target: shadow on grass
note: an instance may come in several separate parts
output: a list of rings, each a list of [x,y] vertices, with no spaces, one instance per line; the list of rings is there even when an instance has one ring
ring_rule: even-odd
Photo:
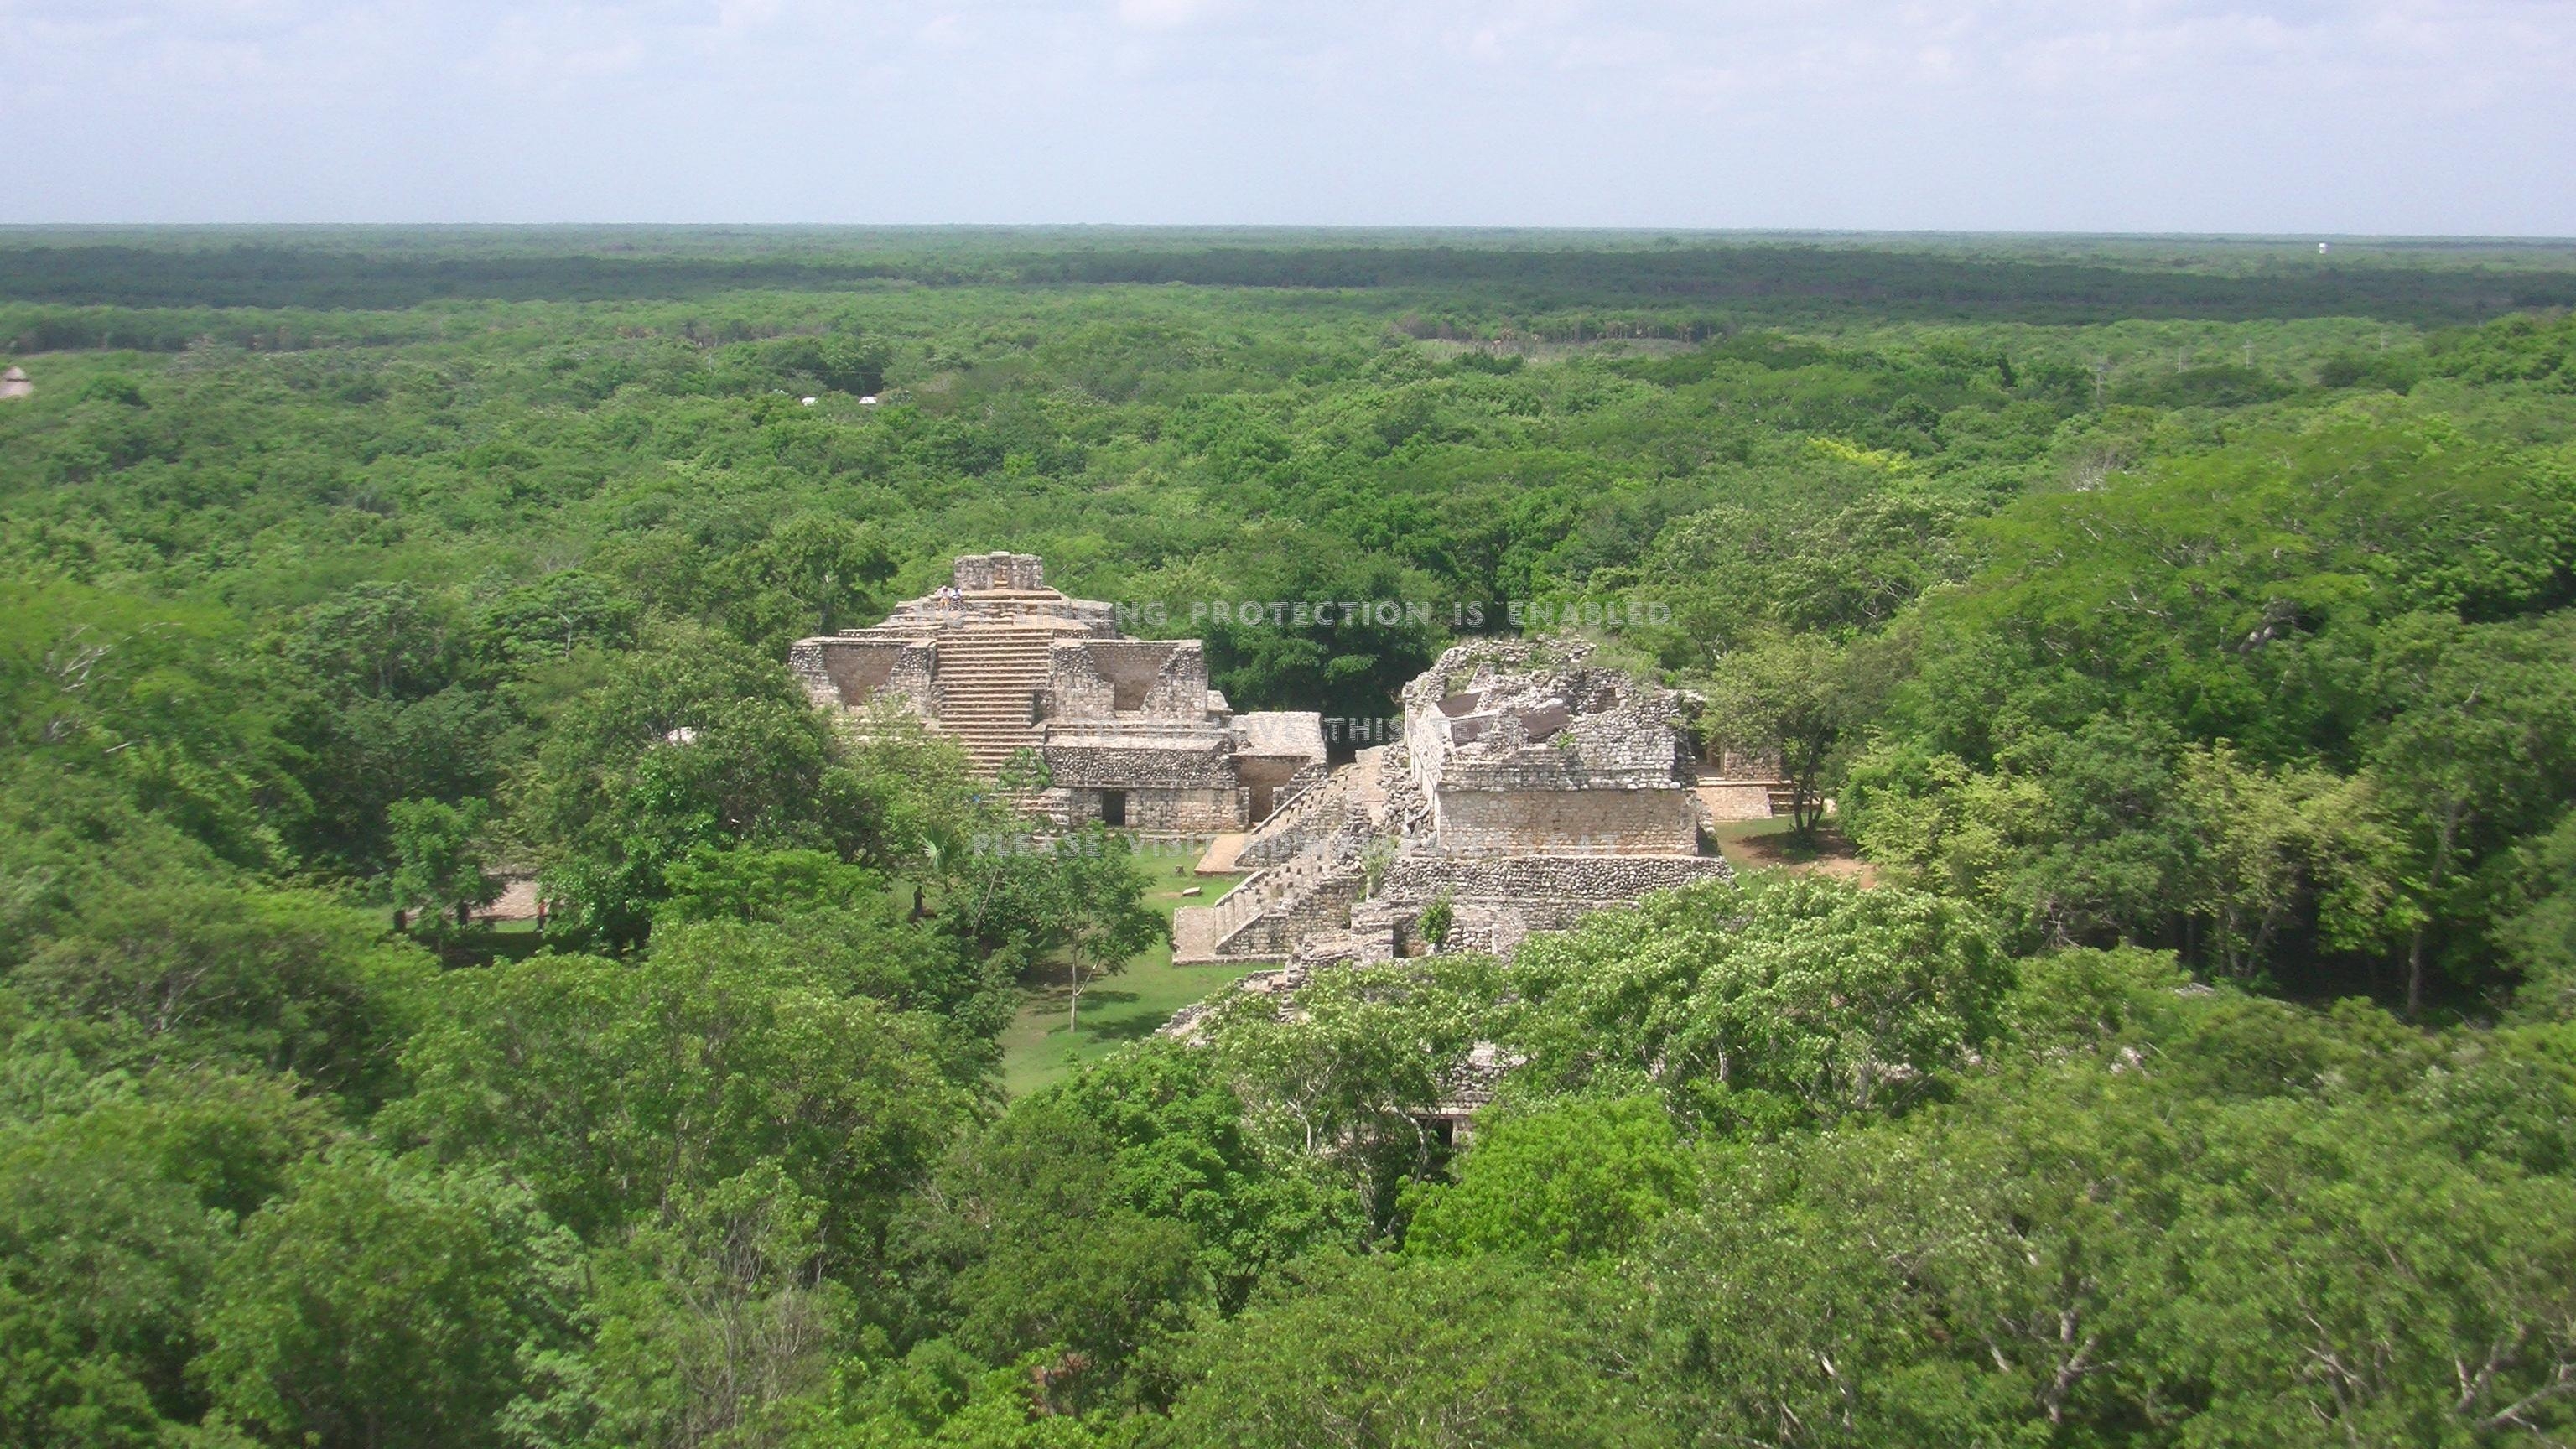
[[[1082,1029],[1084,1035],[1094,1041],[1103,1043],[1124,1044],[1143,1040],[1152,1035],[1164,1025],[1167,1018],[1153,1013],[1143,1013],[1108,1022],[1086,1022]]]

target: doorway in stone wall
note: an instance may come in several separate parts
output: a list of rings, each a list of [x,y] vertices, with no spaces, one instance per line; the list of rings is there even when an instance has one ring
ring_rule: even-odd
[[[1127,825],[1127,792],[1120,790],[1104,790],[1099,793],[1100,821],[1107,827],[1122,828]]]

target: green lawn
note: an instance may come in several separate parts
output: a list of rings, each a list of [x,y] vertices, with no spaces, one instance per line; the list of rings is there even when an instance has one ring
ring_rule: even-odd
[[[1168,938],[1116,975],[1088,984],[1083,992],[1078,1033],[1068,1034],[1066,990],[1061,968],[1051,968],[1022,982],[1029,994],[1022,1011],[1001,1036],[1003,1082],[1010,1095],[1021,1095],[1061,1079],[1073,1061],[1094,1061],[1120,1046],[1150,1035],[1180,1008],[1241,977],[1251,968],[1236,966],[1173,966]],[[1197,877],[1188,872],[1203,852],[1205,843],[1139,842],[1135,865],[1147,882],[1146,904],[1167,918],[1179,905],[1207,905],[1222,897],[1241,876]],[[1185,899],[1179,892],[1196,886],[1202,895]]]

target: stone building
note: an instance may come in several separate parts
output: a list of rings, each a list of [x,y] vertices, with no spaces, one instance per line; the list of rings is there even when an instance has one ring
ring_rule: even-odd
[[[1280,961],[1303,967],[1465,949],[1509,952],[1531,932],[1561,929],[1582,915],[1663,889],[1731,874],[1724,861],[1699,849],[1708,813],[1697,792],[1697,767],[1679,696],[1593,664],[1580,642],[1480,641],[1454,647],[1406,689],[1403,742],[1363,751],[1352,764],[1292,796],[1243,843],[1236,860],[1255,871],[1215,905],[1178,911],[1173,932],[1177,961]],[[1438,943],[1430,939],[1424,916],[1436,908],[1449,919]]]
[[[1411,780],[1429,806],[1429,835],[1444,853],[1460,857],[1579,855],[1691,856],[1697,854],[1700,825],[1692,751],[1673,692],[1647,688],[1622,671],[1591,667],[1577,646],[1515,641],[1472,645],[1453,650],[1405,689],[1405,749]]]
[[[1041,559],[999,552],[957,558],[948,587],[904,604],[878,626],[797,641],[788,660],[819,704],[851,710],[891,701],[918,714],[932,730],[956,737],[979,772],[997,778],[1026,752],[1044,761],[1047,786],[1032,792],[1031,805],[1065,827],[1092,823],[1161,832],[1211,834],[1244,830],[1269,818],[1277,802],[1324,778],[1327,754],[1317,713],[1235,712],[1209,683],[1202,645],[1196,640],[1144,640],[1121,636],[1112,603],[1070,598],[1045,584]]]
[[[0,400],[14,399],[32,396],[34,389],[32,382],[22,368],[14,365],[0,372]]]

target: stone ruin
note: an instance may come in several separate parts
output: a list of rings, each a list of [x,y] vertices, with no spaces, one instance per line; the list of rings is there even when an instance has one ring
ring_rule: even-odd
[[[1212,906],[1182,908],[1174,919],[1175,962],[1285,962],[1286,974],[1250,983],[1250,989],[1292,984],[1303,971],[1339,962],[1391,960],[1456,949],[1509,953],[1531,932],[1558,930],[1590,911],[1633,902],[1651,891],[1732,875],[1723,859],[1700,852],[1710,810],[1699,794],[1696,753],[1682,715],[1684,697],[1592,663],[1581,642],[1510,640],[1459,644],[1405,690],[1403,739],[1371,750],[1287,800],[1243,842],[1236,861],[1255,870]],[[1435,943],[1424,917],[1444,902],[1450,924]]]
[[[933,731],[956,738],[980,775],[998,780],[1025,752],[1044,762],[1046,785],[1023,790],[1029,807],[1067,829],[1091,823],[1156,832],[1208,834],[1240,832],[1270,819],[1277,805],[1325,779],[1327,753],[1318,713],[1233,711],[1210,683],[1199,641],[1133,639],[1121,635],[1112,603],[1071,598],[1047,585],[1037,556],[998,552],[955,559],[949,589],[901,604],[883,624],[794,643],[788,661],[819,705],[853,711],[887,702],[913,712]]]

